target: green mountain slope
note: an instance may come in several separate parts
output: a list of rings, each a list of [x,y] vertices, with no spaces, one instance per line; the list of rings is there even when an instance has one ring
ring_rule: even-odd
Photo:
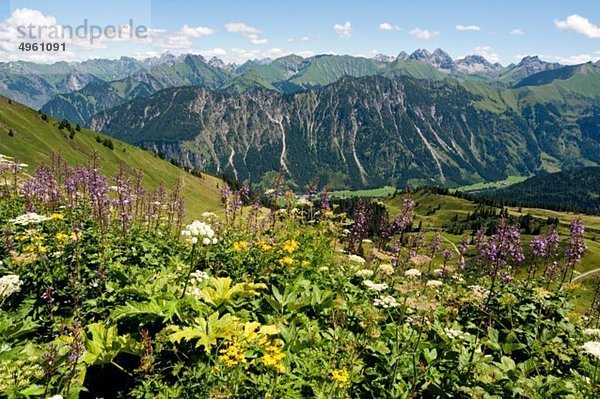
[[[141,61],[126,57],[115,60],[98,59],[77,63],[58,62],[53,64],[40,64],[22,61],[6,63],[0,63],[0,95],[4,95],[29,106],[38,109],[55,95],[81,89],[88,83],[96,81],[107,81],[118,80],[147,69],[148,66]]]
[[[42,112],[53,116],[60,119],[66,119],[73,123],[85,125],[92,116],[104,110],[114,107],[132,99],[146,97],[152,94],[156,91],[152,86],[147,83],[136,80],[130,77],[121,80],[110,82],[94,82],[90,83],[80,90],[55,96],[41,108]]]
[[[43,120],[41,114],[13,101],[10,105],[6,98],[0,96],[0,153],[16,158],[30,165],[30,170],[39,165],[48,163],[52,154],[59,153],[67,161],[74,164],[82,164],[87,162],[94,151],[98,153],[103,171],[109,174],[115,173],[122,164],[130,168],[143,170],[147,184],[156,187],[163,181],[168,187],[172,187],[178,178],[182,180],[187,212],[190,217],[197,216],[202,212],[219,208],[220,195],[217,187],[219,180],[208,175],[198,178],[178,168],[146,151],[113,139],[114,150],[97,142],[96,137],[106,138],[106,136],[84,129],[76,133],[72,140],[67,131],[58,129],[56,120],[49,118],[47,122]]]
[[[589,167],[548,174],[543,174],[532,177],[520,183],[484,194],[486,196],[499,197],[523,206],[560,210],[573,210],[587,213],[600,214],[600,167]]]
[[[337,188],[358,188],[402,185],[411,182],[448,184],[454,186],[474,182],[505,179],[508,175],[531,175],[541,166],[541,150],[524,120],[516,113],[499,113],[477,108],[473,105],[478,98],[456,82],[419,80],[406,77],[390,78],[375,76],[358,78],[345,77],[322,88],[288,95],[263,90],[239,95],[229,95],[196,88],[183,88],[163,90],[148,98],[135,100],[97,115],[91,120],[93,128],[134,144],[156,149],[188,165],[216,172],[228,171],[242,179],[250,178],[258,182],[269,171],[280,169],[302,185],[317,176]]]
[[[94,81],[79,90],[57,95],[41,107],[41,111],[60,119],[66,119],[74,123],[85,125],[93,115],[139,97],[146,97],[159,90],[172,87],[189,86],[205,87],[215,89],[224,85],[231,77],[228,72],[210,65],[199,55],[185,55],[173,59],[172,62],[161,63],[122,79],[111,81]],[[241,81],[236,83],[236,87],[242,91],[241,87],[258,86],[258,82],[245,82]],[[275,89],[266,82],[262,87]]]

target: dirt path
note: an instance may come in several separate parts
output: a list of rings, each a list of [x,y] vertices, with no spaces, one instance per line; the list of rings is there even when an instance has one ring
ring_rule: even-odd
[[[573,279],[572,282],[575,282],[581,279],[585,278],[589,276],[600,272],[600,268],[596,268],[583,273]]]

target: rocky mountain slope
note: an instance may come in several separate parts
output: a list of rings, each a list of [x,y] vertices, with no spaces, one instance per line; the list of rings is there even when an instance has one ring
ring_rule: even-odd
[[[164,90],[146,99],[139,99],[95,116],[91,121],[92,128],[109,134],[131,143],[156,150],[184,164],[217,172],[230,172],[240,179],[260,180],[268,171],[280,170],[299,183],[304,183],[316,176],[335,187],[361,187],[404,184],[408,182],[436,183],[453,185],[476,181],[503,179],[509,174],[531,174],[542,166],[542,150],[533,131],[519,114],[509,111],[498,113],[476,107],[477,96],[455,82],[417,80],[405,77],[390,79],[382,77],[346,78],[317,90],[305,91],[288,97],[265,89],[237,96],[198,88],[177,88]]]

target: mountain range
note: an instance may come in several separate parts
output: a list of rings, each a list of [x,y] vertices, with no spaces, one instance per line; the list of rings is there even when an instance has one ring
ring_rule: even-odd
[[[306,58],[295,55],[274,59],[248,61],[241,65],[227,64],[215,57],[207,61],[200,55],[165,55],[147,60],[102,60],[46,66],[26,63],[0,64],[0,81],[22,82],[26,88],[51,88],[55,93],[35,92],[28,103],[48,97],[40,112],[87,126],[159,153],[186,166],[259,182],[272,171],[282,171],[295,182],[303,185],[314,176],[334,188],[374,187],[386,184],[442,184],[450,186],[503,179],[511,175],[527,176],[543,172],[600,164],[600,101],[600,65],[591,63],[569,66],[546,62],[533,55],[505,67],[475,54],[454,60],[442,50],[402,52],[396,57],[378,55],[372,58],[332,55],[320,55]],[[21,89],[13,98],[22,101],[30,92]],[[70,68],[69,79],[56,78]],[[39,85],[26,85],[21,80],[36,81]],[[8,85],[0,82],[0,93]]]
[[[140,60],[129,57],[123,57],[117,60],[95,59],[82,62],[60,62],[53,64],[38,64],[23,61],[0,63],[0,93],[37,109],[54,100],[48,107],[59,112],[60,106],[71,101],[78,101],[67,94],[83,90],[88,83],[100,83],[110,90],[112,82],[129,78],[137,82],[148,82],[154,91],[170,87],[190,85],[215,89],[221,88],[241,92],[258,87],[289,93],[330,83],[345,75],[358,77],[378,74],[391,75],[406,75],[418,78],[443,79],[449,75],[462,79],[476,78],[493,81],[498,85],[507,87],[532,74],[562,66],[558,64],[545,62],[536,57],[526,57],[517,65],[512,64],[506,67],[488,62],[483,56],[473,55],[454,60],[443,50],[437,49],[431,53],[423,48],[410,53],[402,52],[396,57],[380,55],[370,58],[348,56],[322,55],[307,58],[291,55],[274,60],[268,59],[246,61],[243,65],[227,64],[215,56],[208,61],[199,55],[185,54],[177,56],[169,53],[156,57]],[[90,88],[76,95],[89,96]],[[127,93],[118,92],[120,98],[128,98]]]

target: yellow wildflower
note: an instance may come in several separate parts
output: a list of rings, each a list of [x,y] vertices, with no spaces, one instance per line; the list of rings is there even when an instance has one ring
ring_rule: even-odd
[[[247,361],[245,355],[245,351],[239,343],[231,343],[228,347],[220,350],[219,360],[224,363],[228,366],[234,366],[240,364],[245,364]]]
[[[290,254],[296,251],[299,247],[300,246],[298,242],[292,239],[291,240],[287,240],[283,245],[283,250]]]
[[[280,340],[274,340],[273,342],[265,347],[265,352],[262,358],[262,363],[266,366],[275,368],[279,372],[285,372],[285,367],[280,362],[287,356],[283,352],[281,347],[284,343]]]
[[[532,289],[534,291],[537,298],[541,300],[550,298],[551,296],[552,298],[552,293],[542,287],[536,287]]]
[[[285,257],[281,259],[280,258],[279,262],[282,266],[289,265],[293,264],[294,263],[294,259],[290,257]]]
[[[70,238],[69,237],[67,234],[63,233],[58,233],[55,235],[55,239],[59,241],[66,241]]]
[[[264,251],[268,251],[272,249],[272,245],[271,245],[267,243],[261,243],[261,249]]]
[[[238,252],[243,250],[247,248],[248,246],[248,242],[244,241],[237,241],[233,243],[233,249]]]
[[[340,370],[334,369],[332,372],[332,378],[335,384],[339,387],[343,387],[349,384],[349,372],[346,370]]]
[[[81,237],[81,233],[71,232],[69,237],[72,241],[76,241],[80,239]]]
[[[54,213],[51,215],[51,219],[56,220],[60,220],[64,219],[64,214],[60,213]]]

